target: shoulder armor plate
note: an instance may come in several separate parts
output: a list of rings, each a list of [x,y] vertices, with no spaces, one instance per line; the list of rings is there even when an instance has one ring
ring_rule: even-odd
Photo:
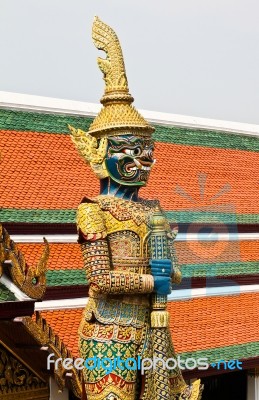
[[[106,237],[107,235],[102,213],[102,211],[97,203],[92,202],[90,203],[81,203],[78,208],[77,215],[77,227],[79,231],[81,231],[85,239],[90,240],[94,240]]]

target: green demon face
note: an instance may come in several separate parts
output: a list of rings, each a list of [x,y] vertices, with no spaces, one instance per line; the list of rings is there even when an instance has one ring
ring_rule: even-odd
[[[105,162],[109,176],[117,183],[128,186],[145,186],[147,182],[151,169],[155,161],[153,158],[154,142],[150,139],[134,136],[129,134],[121,136],[108,138],[108,143],[107,154]]]

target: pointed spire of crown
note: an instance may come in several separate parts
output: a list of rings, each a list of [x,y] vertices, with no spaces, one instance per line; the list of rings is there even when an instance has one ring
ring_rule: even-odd
[[[100,50],[104,50],[107,56],[106,59],[98,57],[97,62],[102,72],[105,83],[105,92],[101,100],[103,107],[100,112],[91,124],[88,132],[92,135],[98,137],[127,134],[129,133],[141,136],[150,136],[154,129],[138,112],[131,104],[135,99],[130,95],[122,51],[117,35],[111,27],[104,23],[97,17],[95,17],[92,30],[92,36],[94,44]]]

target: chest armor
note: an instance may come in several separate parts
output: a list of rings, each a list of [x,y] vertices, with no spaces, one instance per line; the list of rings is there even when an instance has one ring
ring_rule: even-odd
[[[94,237],[105,237],[108,242],[110,262],[110,266],[111,270],[130,272],[140,274],[151,274],[149,263],[150,259],[150,245],[149,240],[151,232],[151,226],[150,221],[154,211],[159,204],[158,201],[151,201],[143,200],[138,202],[134,202],[109,196],[99,196],[86,204],[84,210],[79,216],[78,225],[85,235],[90,235],[90,238]],[[150,308],[150,296],[147,294],[118,294],[114,295],[101,294],[96,298],[90,298],[87,306],[86,319],[94,313],[97,320],[105,324],[110,323],[122,325],[131,325],[137,327],[142,327]]]
[[[157,201],[141,201],[136,203],[121,199],[104,196],[98,196],[98,202],[102,212],[107,234],[107,239],[109,244],[111,259],[111,268],[115,270],[129,271],[135,273],[146,274],[150,273],[150,269],[149,265],[150,255],[149,237],[151,231],[149,221]]]

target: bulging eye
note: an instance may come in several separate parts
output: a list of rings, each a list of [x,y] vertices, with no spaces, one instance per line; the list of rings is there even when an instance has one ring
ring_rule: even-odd
[[[149,158],[152,158],[153,156],[153,150],[151,149],[150,148],[147,152]]]
[[[133,156],[139,156],[141,153],[142,152],[140,147],[138,147],[134,149],[124,149],[123,152],[128,155]]]

